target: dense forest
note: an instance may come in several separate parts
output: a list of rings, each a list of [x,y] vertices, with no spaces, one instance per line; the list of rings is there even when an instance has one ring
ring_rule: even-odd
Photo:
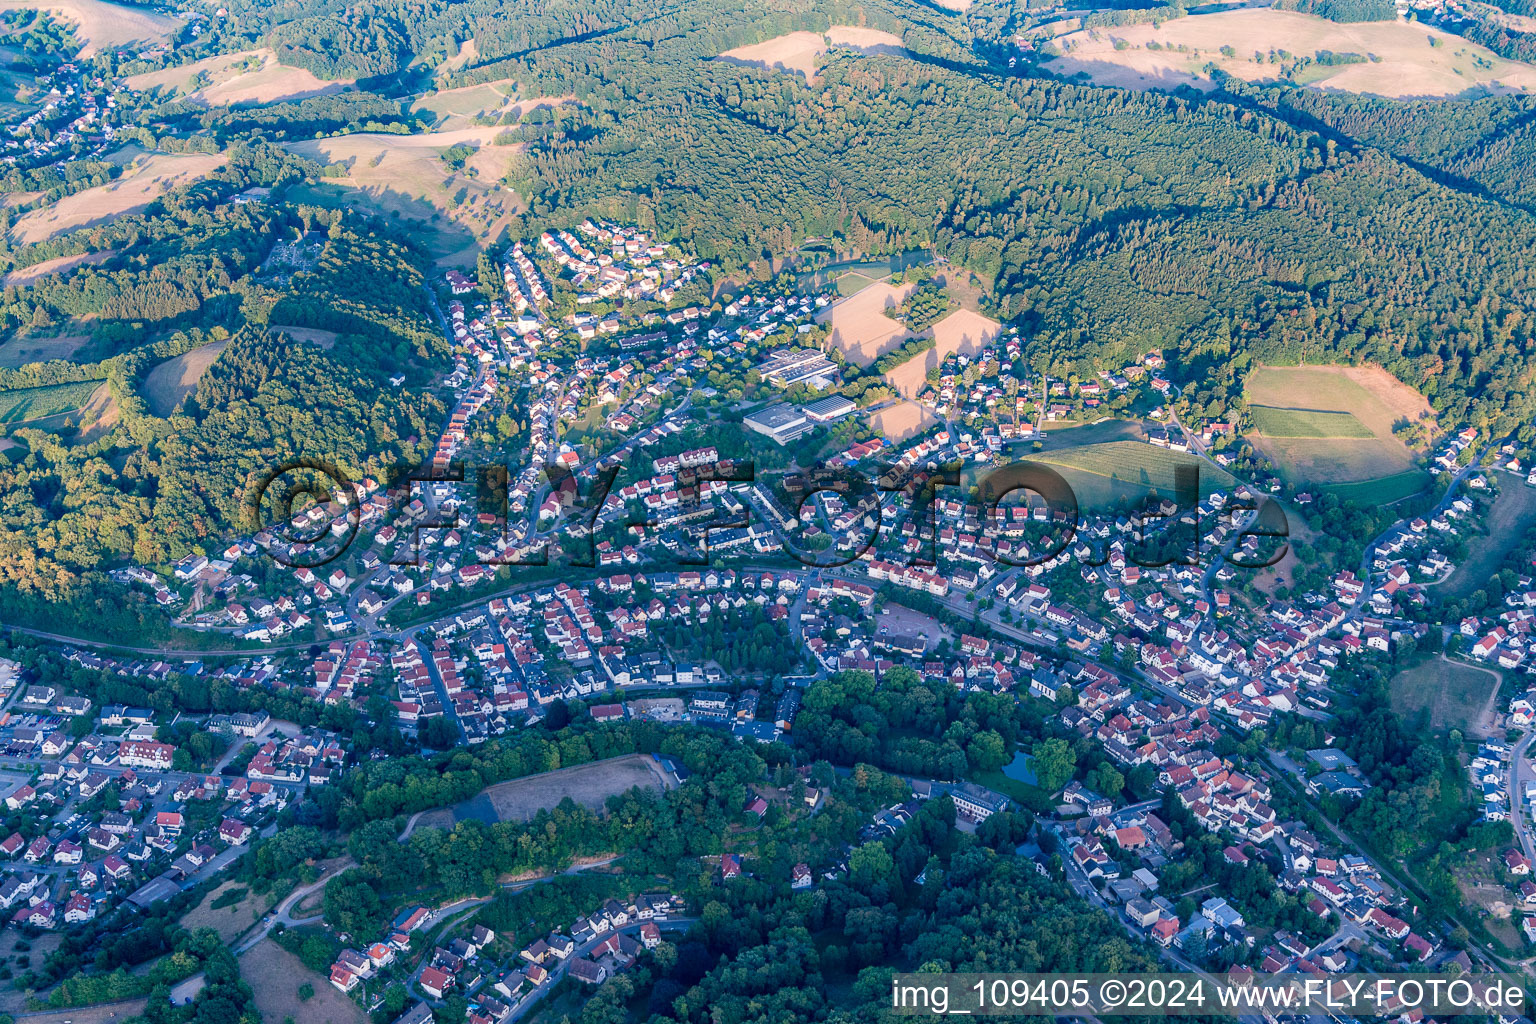
[[[981,273],[997,294],[997,312],[1024,325],[1053,373],[1083,372],[1150,347],[1176,348],[1188,376],[1213,379],[1211,403],[1233,405],[1243,371],[1252,361],[1373,360],[1424,391],[1444,417],[1507,433],[1536,411],[1530,376],[1529,269],[1522,257],[1536,239],[1536,222],[1501,198],[1524,198],[1525,140],[1465,131],[1462,155],[1405,162],[1318,125],[1327,114],[1287,117],[1293,98],[1268,103],[1242,86],[1200,102],[1006,75],[980,59],[967,23],[912,4],[871,0],[857,5],[800,0],[770,12],[752,5],[664,4],[641,13],[626,3],[558,4],[535,11],[424,3],[300,13],[291,3],[260,6],[239,24],[305,66],[324,73],[386,75],[412,59],[449,56],[472,34],[478,59],[448,75],[449,85],[512,78],[532,95],[576,94],[590,114],[532,143],[515,185],[532,200],[529,227],[600,212],[690,240],[701,254],[741,266],[784,255],[809,236],[840,236],[873,253],[927,245]],[[733,45],[842,22],[895,30],[911,53],[906,57],[830,53],[816,81],[706,60]],[[1516,99],[1444,105],[1491,121]],[[1374,5],[1340,5],[1323,13],[1346,20],[1380,16]],[[1399,118],[1413,105],[1373,102],[1367,122]],[[1460,187],[1474,175],[1488,185]]]

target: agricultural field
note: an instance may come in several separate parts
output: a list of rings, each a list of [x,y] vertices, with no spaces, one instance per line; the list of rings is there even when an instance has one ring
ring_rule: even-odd
[[[1306,14],[1262,8],[1252,8],[1191,15],[1162,23],[1072,30],[1053,40],[1066,53],[1045,66],[1064,76],[1084,75],[1098,84],[1134,89],[1173,88],[1181,84],[1207,90],[1214,87],[1206,67],[1213,64],[1236,78],[1255,82],[1280,80],[1281,64],[1269,61],[1271,51],[1311,57],[1321,51],[1360,55],[1362,61],[1327,65],[1313,62],[1298,72],[1294,81],[1304,86],[1393,98],[1447,98],[1472,93],[1520,93],[1536,87],[1536,66],[1500,57],[1482,46],[1428,25],[1396,21],[1341,23]]]
[[[792,32],[763,42],[735,48],[719,55],[719,60],[799,73],[809,80],[815,80],[817,59],[831,47],[843,47],[869,53],[905,54],[901,39],[889,33],[868,28],[838,25],[830,27],[825,35],[807,31]]]
[[[1470,546],[1471,550],[1466,560],[1460,563],[1440,587],[1445,597],[1452,599],[1465,598],[1488,582],[1489,577],[1498,571],[1506,555],[1519,544],[1526,530],[1536,523],[1536,488],[1526,485],[1519,476],[1500,474],[1500,492],[1486,517],[1474,525],[1486,531],[1486,536],[1478,536]]]
[[[1249,406],[1256,431],[1267,437],[1278,438],[1369,438],[1374,436],[1352,413],[1304,409],[1279,409],[1266,406]]]
[[[28,334],[22,334],[0,344],[0,367],[15,368],[34,362],[43,362],[56,359],[71,359],[91,340],[86,334],[62,334],[53,336],[39,337]]]
[[[1104,443],[1040,453],[1027,457],[1058,469],[1076,494],[1080,508],[1126,507],[1137,503],[1154,489],[1164,497],[1174,497],[1175,468],[1186,464],[1198,467],[1201,496],[1216,490],[1230,490],[1236,481],[1227,473],[1195,456],[1133,441],[1112,441]]]
[[[339,336],[337,332],[329,330],[290,325],[270,325],[269,330],[274,333],[281,333],[296,341],[312,343],[323,349],[329,349],[333,347]]]
[[[916,288],[914,284],[894,285],[882,282],[868,285],[855,293],[832,303],[815,316],[816,321],[828,327],[828,343],[842,353],[851,362],[866,368],[882,355],[899,348],[910,334],[904,325],[886,315],[886,310],[899,308]]]
[[[25,422],[34,421],[81,409],[89,403],[102,381],[86,381],[38,387],[18,389],[0,392],[0,423],[13,426]]]
[[[7,272],[0,280],[0,286],[28,287],[44,277],[54,274],[62,273],[79,266],[99,264],[115,255],[115,250],[108,249],[99,251],[58,257]]]
[[[181,96],[208,107],[247,104],[261,104],[300,99],[339,92],[352,87],[352,80],[323,80],[307,70],[280,64],[275,53],[268,48],[212,56],[186,64],[131,76],[125,80],[130,88],[141,91],[161,91],[168,97]]]
[[[1252,372],[1245,386],[1245,396],[1255,424],[1247,439],[1295,486],[1357,485],[1348,489],[1348,496],[1380,501],[1396,500],[1424,488],[1430,477],[1417,467],[1416,454],[1392,432],[1402,422],[1433,422],[1426,400],[1378,367],[1302,366],[1297,367],[1262,367]]]
[[[152,412],[159,416],[167,416],[194,390],[198,381],[227,345],[227,340],[208,343],[157,365],[146,375],[143,386],[143,395]]]
[[[1456,729],[1466,732],[1480,731],[1488,725],[1483,720],[1500,682],[1499,675],[1491,670],[1463,664],[1438,657],[1398,673],[1391,682],[1391,700],[1394,709],[1406,717],[1427,710],[1431,727],[1437,730]]]
[[[608,798],[638,787],[658,792],[668,788],[666,780],[653,758],[646,755],[632,754],[496,784],[454,807],[422,814],[416,827],[452,828],[453,823],[471,818],[492,823],[499,821],[527,821],[539,811],[552,809],[567,797],[592,810],[600,810]]]
[[[866,413],[866,421],[875,434],[892,442],[899,442],[922,432],[940,422],[938,418],[925,406],[913,401],[903,401]]]
[[[426,227],[422,243],[440,263],[472,266],[482,246],[497,244],[504,236],[513,217],[527,210],[521,198],[500,184],[522,146],[496,144],[495,140],[506,128],[477,127],[412,135],[363,133],[284,144],[289,151],[324,164],[343,165],[347,176],[297,191],[303,200],[328,205],[346,205],[373,213],[419,221]]]
[[[0,10],[35,10],[42,8],[53,12],[74,25],[76,38],[83,44],[79,57],[90,57],[102,49],[132,43],[154,44],[167,42],[171,34],[184,24],[181,19],[153,12],[143,6],[105,2],[101,0],[0,0]]]
[[[26,213],[11,227],[10,236],[14,242],[22,244],[41,242],[75,229],[105,222],[119,215],[144,209],[171,190],[204,177],[225,163],[226,157],[220,154],[145,154],[133,148],[118,158],[127,160],[125,170],[118,179],[71,195],[48,207]]]
[[[928,370],[942,365],[947,358],[956,354],[975,354],[994,342],[1002,331],[1001,324],[977,312],[965,309],[959,309],[947,315],[922,333],[935,339],[934,346],[885,374],[885,379],[890,382],[898,394],[911,399],[926,386]]]

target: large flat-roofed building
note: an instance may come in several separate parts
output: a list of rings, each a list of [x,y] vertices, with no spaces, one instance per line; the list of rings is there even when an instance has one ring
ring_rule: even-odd
[[[857,407],[856,403],[841,395],[834,395],[811,403],[803,407],[803,411],[809,420],[816,423],[823,423],[832,421],[853,412]]]
[[[788,349],[773,353],[757,367],[762,377],[777,387],[784,388],[797,383],[815,381],[830,382],[836,378],[839,372],[837,365],[828,359],[822,351],[811,349]]]
[[[778,444],[783,445],[802,436],[814,427],[804,413],[789,404],[781,404],[766,408],[743,418],[744,424],[753,430],[770,438]]]

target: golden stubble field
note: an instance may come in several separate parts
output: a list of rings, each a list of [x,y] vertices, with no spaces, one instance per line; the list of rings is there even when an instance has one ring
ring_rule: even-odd
[[[348,79],[322,79],[307,70],[280,64],[274,52],[264,48],[208,57],[186,64],[132,76],[125,80],[130,88],[140,91],[161,91],[207,106],[273,103],[335,93],[351,88],[354,82]]]
[[[145,153],[131,147],[117,158],[126,163],[122,175],[110,183],[88,189],[67,197],[52,205],[25,214],[10,229],[12,241],[23,244],[40,242],[75,229],[104,222],[120,215],[144,209],[172,189],[203,178],[227,162],[223,154],[189,154]]]
[[[1393,434],[1393,426],[1404,420],[1417,421],[1431,416],[1429,405],[1421,395],[1379,367],[1322,366],[1259,367],[1247,379],[1244,395],[1249,406],[1348,413],[1371,433],[1371,437],[1270,437],[1251,431],[1247,438],[1288,477],[1300,484],[1331,484],[1375,480],[1415,472],[1416,454]]]
[[[793,32],[762,42],[727,50],[718,56],[725,61],[799,73],[809,80],[815,78],[818,57],[833,47],[843,47],[867,53],[905,54],[905,50],[899,37],[887,32],[864,27],[840,25],[830,27],[825,34],[808,31]]]
[[[131,44],[157,44],[166,42],[172,33],[184,24],[181,19],[157,13],[136,5],[108,3],[103,0],[0,0],[0,10],[48,10],[76,26],[76,35],[83,45],[79,57],[89,57],[103,49]]]
[[[511,218],[527,208],[521,197],[500,183],[523,148],[520,144],[496,145],[495,138],[507,129],[491,126],[409,135],[363,133],[346,136],[286,143],[287,150],[321,163],[344,166],[345,177],[326,179],[313,189],[315,200],[350,204],[379,214],[414,220],[427,225],[422,244],[442,263],[473,263],[481,247],[499,240]],[[461,144],[473,149],[461,169],[453,169],[444,158],[448,149]]]
[[[952,355],[974,355],[993,343],[1002,334],[1002,324],[973,310],[959,309],[947,315],[921,334],[934,336],[935,346],[891,370],[885,376],[899,394],[907,398],[914,398],[926,384],[929,369],[939,367]]]
[[[1069,76],[1082,71],[1099,84],[1135,89],[1170,88],[1183,83],[1201,89],[1214,88],[1203,67],[1212,62],[1236,78],[1252,81],[1276,80],[1280,68],[1266,59],[1271,50],[1311,57],[1319,50],[1376,57],[1374,61],[1329,67],[1313,66],[1303,72],[1302,83],[1313,87],[1393,98],[1443,98],[1473,91],[1520,92],[1536,88],[1536,67],[1500,57],[1483,47],[1430,26],[1402,21],[1344,24],[1305,14],[1267,9],[1247,9],[1186,16],[1163,23],[1081,30],[1066,33],[1054,41],[1067,52],[1045,66],[1054,72]],[[1234,55],[1223,55],[1223,46],[1233,47]],[[1161,49],[1147,48],[1154,41]]]

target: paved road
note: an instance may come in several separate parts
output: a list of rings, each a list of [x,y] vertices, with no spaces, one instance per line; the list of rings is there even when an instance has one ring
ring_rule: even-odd
[[[1536,737],[1536,730],[1526,732],[1513,749],[1508,778],[1509,819],[1520,842],[1526,857],[1536,861],[1536,842],[1529,817],[1525,812],[1522,799],[1524,783],[1533,779],[1530,765],[1526,754]]]

